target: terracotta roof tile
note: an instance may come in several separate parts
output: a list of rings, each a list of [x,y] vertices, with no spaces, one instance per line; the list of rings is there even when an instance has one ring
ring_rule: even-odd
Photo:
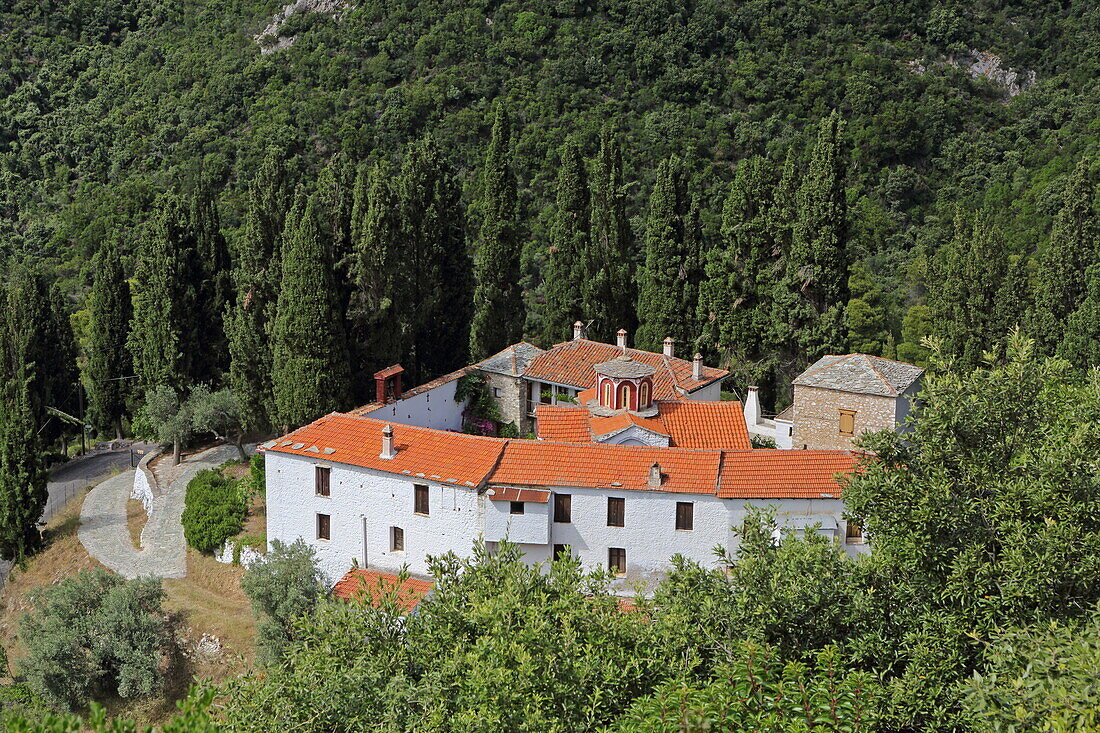
[[[530,489],[523,489],[508,487],[490,487],[495,491],[493,495],[488,498],[493,501],[513,501],[539,503],[548,503],[550,495],[549,491]]]
[[[858,468],[857,454],[847,451],[758,449],[750,451],[727,451],[723,453],[723,462],[718,496],[724,498],[818,498],[824,496],[840,497],[841,487],[835,478],[837,474],[849,474]]]
[[[623,355],[623,351],[619,346],[583,339],[576,339],[558,344],[531,359],[523,375],[532,379],[567,385],[582,389],[595,386],[596,378],[594,367]],[[654,398],[658,400],[678,399],[681,395],[677,388],[690,392],[729,375],[727,371],[703,366],[703,380],[692,379],[693,362],[682,359],[666,357],[662,354],[626,348],[626,355],[634,360],[658,369],[654,378]]]
[[[593,438],[589,426],[589,414],[586,408],[563,406],[537,405],[535,415],[538,435],[541,439],[561,442],[578,443],[591,442]]]
[[[434,582],[412,578],[407,578],[399,584],[398,576],[365,569],[352,569],[337,582],[333,589],[333,596],[345,601],[364,600],[369,595],[371,604],[376,604],[384,593],[397,588],[397,604],[407,612],[411,612],[433,588]]]
[[[586,407],[539,406],[536,410],[538,436],[544,440],[567,442],[595,442],[597,436],[607,436],[634,425],[669,438],[672,447],[702,449],[749,450],[751,445],[744,418],[741,402],[701,402],[686,400],[657,402],[658,417],[644,418],[627,413],[606,417],[594,417]]]

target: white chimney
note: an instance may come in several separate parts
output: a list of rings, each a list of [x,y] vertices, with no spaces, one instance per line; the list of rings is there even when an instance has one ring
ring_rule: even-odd
[[[397,451],[394,445],[393,431],[392,425],[386,424],[382,431],[382,451],[379,455],[379,459],[392,459],[397,455]]]
[[[625,351],[627,347],[627,330],[620,328],[617,332],[617,346]]]
[[[665,356],[670,358],[674,357],[674,339],[671,337],[666,337],[663,343],[664,347],[664,351],[663,352]]]
[[[573,339],[576,340],[582,339],[584,336],[584,325],[582,321],[578,320],[573,324]]]
[[[703,356],[700,353],[696,353],[693,360],[693,365],[692,376],[695,381],[702,381]]]
[[[743,412],[747,425],[756,425],[760,424],[761,418],[761,413],[758,395],[758,387],[754,386],[748,386],[746,398],[743,408]]]
[[[647,484],[649,489],[657,489],[661,487],[662,481],[661,466],[656,462],[650,466]]]

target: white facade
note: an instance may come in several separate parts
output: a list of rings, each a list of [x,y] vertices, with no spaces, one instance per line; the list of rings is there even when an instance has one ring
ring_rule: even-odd
[[[428,389],[417,389],[403,395],[397,401],[382,405],[378,405],[372,410],[362,412],[363,415],[395,423],[444,430],[461,431],[463,422],[462,414],[466,403],[456,401],[455,396],[459,379],[456,378]]]
[[[322,458],[267,452],[267,537],[289,543],[301,538],[315,549],[318,563],[332,584],[355,564],[393,574],[406,568],[415,575],[428,574],[427,558],[452,551],[466,557],[479,537],[493,543],[506,539],[519,545],[529,563],[549,561],[556,545],[568,545],[587,568],[607,567],[610,547],[626,550],[627,573],[616,585],[628,593],[635,582],[655,582],[668,570],[670,557],[679,554],[712,568],[719,564],[712,550],[719,545],[735,553],[738,542],[736,532],[742,525],[749,506],[772,507],[780,526],[797,532],[820,520],[823,532],[844,543],[843,503],[838,499],[721,499],[714,495],[584,488],[557,488],[553,493],[570,495],[570,522],[554,522],[554,495],[546,502],[524,501],[522,514],[512,514],[511,501],[492,500],[485,491],[327,461]],[[608,527],[608,497],[623,498],[623,527]],[[676,529],[677,502],[692,503],[692,530]],[[317,466],[330,467],[329,496],[317,496],[315,478]],[[428,486],[428,514],[415,513],[414,485]],[[328,516],[328,539],[319,538],[318,514]],[[867,552],[867,545],[843,545],[848,554]],[[394,549],[394,527],[401,530],[404,549]]]

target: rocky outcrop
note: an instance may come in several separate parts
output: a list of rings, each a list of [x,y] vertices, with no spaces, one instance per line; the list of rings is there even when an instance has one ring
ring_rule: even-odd
[[[934,68],[948,66],[963,70],[973,79],[984,78],[1000,89],[1007,98],[1015,97],[1035,84],[1038,75],[1032,70],[1017,70],[1003,66],[1002,58],[990,51],[981,51],[973,49],[966,53],[949,55],[936,61],[929,62],[923,59],[906,62],[907,68],[914,74],[922,75]]]
[[[326,13],[336,15],[351,7],[350,3],[346,0],[293,0],[276,13],[266,27],[253,38],[261,47],[261,53],[266,55],[290,47],[296,41],[296,36],[283,36],[281,32],[287,21],[294,15],[312,13]]]

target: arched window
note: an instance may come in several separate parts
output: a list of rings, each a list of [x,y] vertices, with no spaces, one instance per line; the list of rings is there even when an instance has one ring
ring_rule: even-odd
[[[604,380],[602,387],[602,395],[601,404],[605,407],[612,408],[612,385],[610,380]]]
[[[639,410],[647,408],[650,406],[650,395],[651,389],[649,381],[643,381],[641,384],[639,394]]]
[[[628,383],[624,383],[619,386],[619,409],[631,409],[630,400],[631,385]]]

